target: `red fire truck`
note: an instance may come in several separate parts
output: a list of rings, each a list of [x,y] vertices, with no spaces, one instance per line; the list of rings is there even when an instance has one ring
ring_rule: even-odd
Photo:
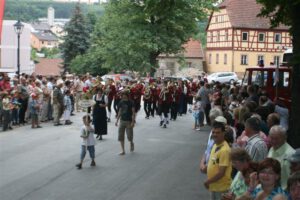
[[[265,67],[263,66],[250,67],[246,69],[242,83],[244,85],[248,85],[253,84],[258,86],[266,91],[272,100],[277,99],[284,103],[290,110],[291,102],[291,79],[292,67],[288,65],[293,55],[293,48],[287,48],[283,55],[281,66],[276,66],[274,65]]]
[[[242,85],[257,85],[261,88],[264,89],[272,100],[277,99],[281,101],[283,103],[289,108],[290,108],[291,102],[291,77],[292,69],[291,67],[283,66],[278,67],[274,66],[269,66],[265,67],[252,67],[246,68],[246,69],[243,80]]]

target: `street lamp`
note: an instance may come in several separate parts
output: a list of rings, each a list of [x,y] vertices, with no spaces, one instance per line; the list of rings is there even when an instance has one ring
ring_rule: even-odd
[[[20,83],[20,36],[23,30],[24,26],[24,23],[23,25],[19,19],[14,25],[14,29],[18,37],[18,41],[17,56],[17,69],[18,79]]]

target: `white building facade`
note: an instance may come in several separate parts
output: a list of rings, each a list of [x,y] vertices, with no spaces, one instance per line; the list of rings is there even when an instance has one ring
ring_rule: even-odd
[[[14,29],[15,20],[4,20],[3,22],[1,42],[0,48],[1,52],[0,59],[0,71],[7,72],[17,72],[17,57],[18,39]],[[23,22],[24,26],[21,36],[20,34],[20,73],[24,73],[31,74],[34,70],[34,64],[31,60],[31,25]]]

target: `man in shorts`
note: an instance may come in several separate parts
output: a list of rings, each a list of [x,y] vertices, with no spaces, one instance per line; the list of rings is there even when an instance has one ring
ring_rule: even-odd
[[[119,133],[118,138],[120,142],[122,151],[118,154],[121,155],[125,155],[124,142],[125,134],[125,130],[126,132],[128,141],[130,142],[130,151],[132,152],[134,151],[133,134],[133,129],[135,122],[135,111],[134,104],[129,98],[129,93],[127,92],[123,92],[122,95],[122,99],[119,104],[118,106],[119,110],[117,117],[117,119],[115,125],[118,126],[119,119],[120,121],[118,133]]]

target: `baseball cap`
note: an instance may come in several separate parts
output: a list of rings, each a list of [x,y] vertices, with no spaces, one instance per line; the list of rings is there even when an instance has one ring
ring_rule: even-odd
[[[288,159],[290,162],[296,163],[300,163],[300,148],[299,148],[297,149],[296,149],[295,153],[291,155]]]
[[[225,119],[223,116],[219,116],[215,118],[215,121],[218,122],[222,123],[226,125],[227,123],[226,117]]]

